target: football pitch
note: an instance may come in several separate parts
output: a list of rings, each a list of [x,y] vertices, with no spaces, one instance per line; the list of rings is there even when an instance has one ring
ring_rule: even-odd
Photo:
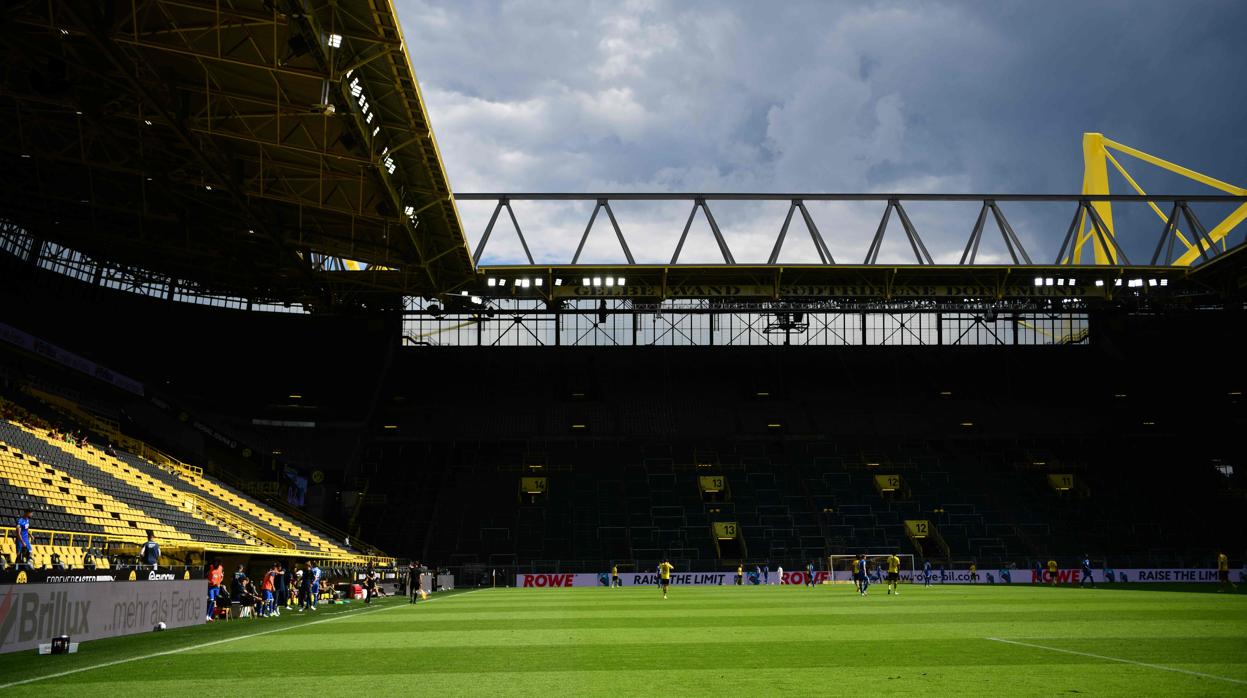
[[[1213,585],[1076,588],[957,586],[927,588],[905,585],[896,597],[875,585],[864,599],[845,584],[817,587],[675,587],[666,601],[656,588],[491,589],[444,593],[414,607],[396,598],[369,607],[358,603],[272,619],[244,620],[86,643],[72,656],[0,655],[0,693],[19,695],[444,695],[467,696],[510,695],[827,695],[836,693],[906,695],[1247,695],[1247,593],[1213,593]]]

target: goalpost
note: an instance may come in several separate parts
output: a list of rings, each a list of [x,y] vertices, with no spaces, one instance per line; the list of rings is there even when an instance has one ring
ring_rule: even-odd
[[[852,583],[852,562],[857,558],[857,554],[837,554],[828,556],[828,568],[831,573],[831,583]],[[876,580],[875,570],[878,569],[878,581],[886,580],[887,562],[890,553],[876,554],[869,553],[864,555],[867,565],[868,577],[873,584]],[[915,555],[906,553],[895,554],[900,560],[900,572],[902,581],[908,580],[912,581],[916,579]]]

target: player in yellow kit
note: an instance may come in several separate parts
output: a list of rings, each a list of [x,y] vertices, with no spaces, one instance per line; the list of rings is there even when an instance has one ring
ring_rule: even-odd
[[[1219,593],[1224,591],[1227,585],[1236,590],[1237,586],[1230,581],[1228,557],[1224,552],[1218,553],[1217,563],[1219,586],[1218,591]]]
[[[668,589],[670,582],[670,575],[674,567],[669,561],[665,560],[659,564],[660,585],[662,590],[663,598],[666,599],[668,594]]]
[[[887,559],[887,575],[886,579],[888,587],[888,594],[899,594],[897,587],[899,580],[899,572],[900,560],[895,553],[891,553]]]
[[[619,576],[618,571],[618,565],[613,563],[611,573],[611,586],[618,588],[622,586]]]

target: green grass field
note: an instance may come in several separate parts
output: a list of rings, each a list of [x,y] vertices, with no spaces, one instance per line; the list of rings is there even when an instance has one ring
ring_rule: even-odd
[[[248,620],[87,643],[73,656],[0,655],[0,692],[18,695],[408,695],[418,691],[438,695],[703,695],[760,694],[827,695],[832,693],[962,695],[1247,695],[1247,594],[1214,594],[1212,586],[1093,589],[1010,587],[904,587],[900,596],[887,596],[879,585],[863,599],[845,585],[818,587],[674,588],[665,602],[655,588],[500,590],[447,593],[415,607],[394,599],[367,608],[360,603],[274,619]]]

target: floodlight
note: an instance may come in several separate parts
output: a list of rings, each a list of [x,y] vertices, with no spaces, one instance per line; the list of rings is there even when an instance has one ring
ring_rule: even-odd
[[[1050,286],[1054,285],[1054,279],[1051,277],[1047,277],[1045,280],[1045,284],[1046,286]]]
[[[555,286],[562,286],[564,280],[560,278],[556,278],[555,281]]]
[[[605,281],[605,285],[608,287],[613,287],[615,284],[615,278],[613,277],[606,277]]]
[[[487,286],[491,287],[495,287],[497,284],[497,279],[493,278],[489,278],[487,281]]]
[[[602,285],[602,281],[601,277],[594,277],[593,280],[592,285],[595,286],[600,286]]]
[[[539,277],[534,279],[534,282],[535,286],[540,287],[543,285],[543,279]]]
[[[589,286],[591,282],[591,280],[587,277],[583,278],[582,279],[582,285],[585,286]]]
[[[1098,278],[1095,282],[1095,286],[1099,287],[1103,287],[1105,284],[1104,285],[1104,280]]]
[[[1043,284],[1043,278],[1041,277],[1035,277],[1034,280],[1034,286],[1042,286]]]
[[[620,286],[624,286],[625,284],[625,278],[620,276],[617,280],[617,285]]]
[[[339,48],[341,44],[343,37],[339,34],[334,33],[329,35],[328,40],[328,45],[333,48]]]

